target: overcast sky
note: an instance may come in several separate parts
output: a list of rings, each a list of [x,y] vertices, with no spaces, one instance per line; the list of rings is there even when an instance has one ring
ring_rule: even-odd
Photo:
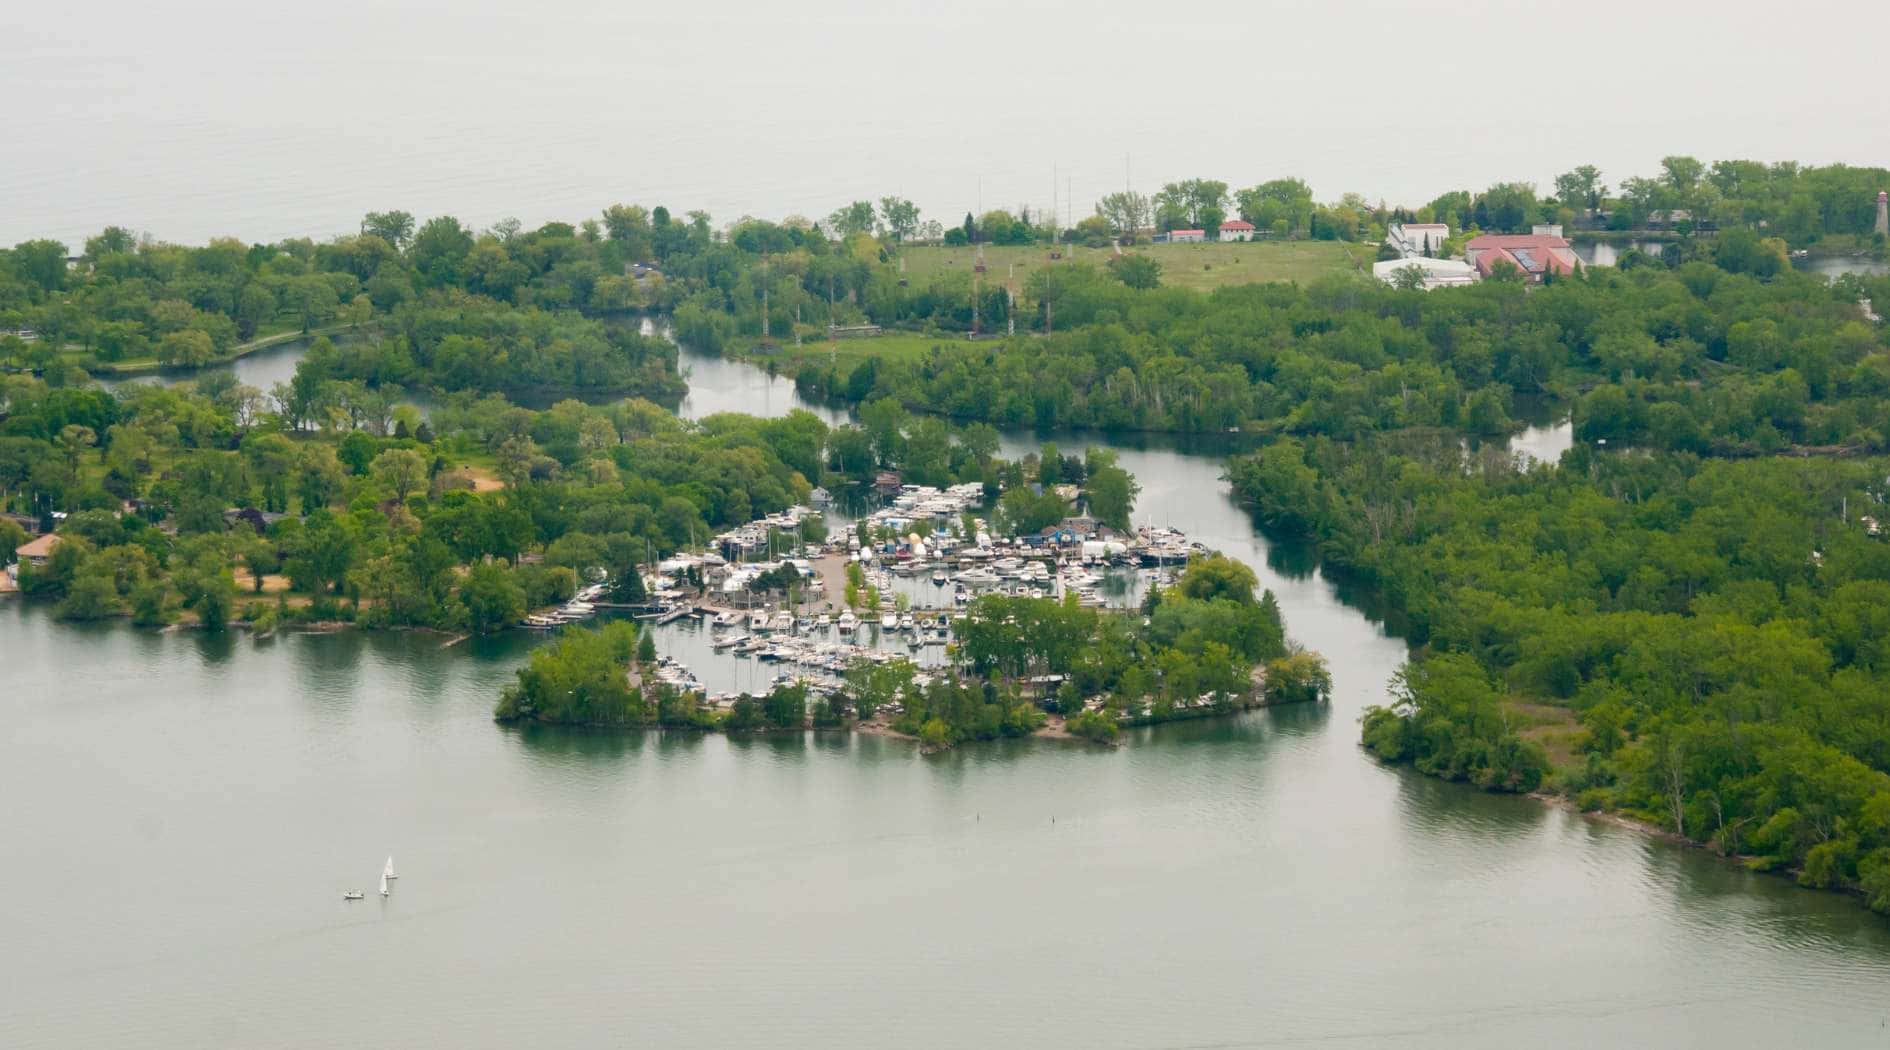
[[[85,5],[11,5],[0,17],[0,133],[9,149],[0,171],[0,243],[46,234],[72,240],[113,222],[181,241],[228,233],[252,240],[346,232],[368,208],[456,214],[468,221],[581,219],[618,200],[709,210],[719,222],[741,216],[822,215],[847,199],[899,193],[948,222],[970,208],[1027,205],[1084,215],[1101,192],[1198,175],[1244,186],[1288,173],[1306,178],[1323,200],[1348,192],[1418,204],[1446,190],[1521,178],[1546,188],[1554,173],[1585,162],[1602,166],[1608,183],[1651,170],[1665,153],[1890,165],[1890,89],[1883,78],[1883,4],[1818,0],[1793,4],[1468,1],[1442,5],[1356,0],[1298,4],[1246,2],[1041,4],[1020,0],[668,3],[545,0],[535,5],[336,0],[312,6],[193,0],[164,5],[107,0]]]

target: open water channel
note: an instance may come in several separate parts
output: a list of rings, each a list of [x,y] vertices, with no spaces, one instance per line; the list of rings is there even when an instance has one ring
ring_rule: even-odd
[[[1169,438],[1111,439],[1144,491],[1136,514],[1247,560],[1281,599],[1292,635],[1331,659],[1334,701],[1138,731],[1115,751],[1051,740],[985,745],[924,757],[905,741],[824,733],[754,739],[505,729],[489,720],[495,694],[538,639],[523,633],[452,646],[426,634],[291,635],[273,640],[57,624],[40,605],[0,605],[0,1045],[11,1047],[711,1046],[1384,1047],[1890,1045],[1890,926],[1851,901],[1737,870],[1702,853],[1524,800],[1493,797],[1377,765],[1358,749],[1356,720],[1402,661],[1405,645],[1297,551],[1270,547],[1228,495],[1217,448]],[[801,404],[789,383],[737,364],[692,355],[686,412],[782,412]],[[1535,454],[1553,458],[1568,438],[1556,427],[1525,436]],[[386,900],[372,886],[390,851],[401,874]],[[1040,435],[1011,434],[1006,452],[1036,445]],[[1066,453],[1099,436],[1055,435]]]

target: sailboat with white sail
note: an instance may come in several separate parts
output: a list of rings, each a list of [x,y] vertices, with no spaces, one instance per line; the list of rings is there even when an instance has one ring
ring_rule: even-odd
[[[380,895],[385,898],[389,895],[389,881],[387,876],[383,874],[380,881]]]
[[[387,880],[393,880],[397,878],[395,871],[393,859],[390,854],[383,869],[383,878]]]

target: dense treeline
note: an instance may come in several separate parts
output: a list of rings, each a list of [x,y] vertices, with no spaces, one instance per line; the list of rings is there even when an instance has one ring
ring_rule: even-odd
[[[1425,647],[1396,683],[1395,702],[1366,716],[1365,743],[1386,758],[1500,789],[1529,790],[1546,781],[1593,807],[1618,807],[1766,867],[1794,868],[1806,885],[1858,887],[1876,909],[1890,911],[1890,544],[1873,523],[1886,512],[1888,460],[1811,459],[1701,460],[1686,454],[1600,454],[1578,445],[1557,466],[1526,470],[1493,453],[1466,464],[1458,446],[1288,440],[1231,464],[1235,489],[1265,521],[1314,535],[1326,559],[1377,586],[1409,616],[1411,636]]]
[[[502,693],[494,717],[503,722],[530,721],[548,724],[627,728],[715,728],[740,720],[745,728],[757,728],[753,722],[780,719],[782,724],[800,725],[805,702],[805,689],[779,689],[764,702],[752,700],[733,716],[720,716],[703,705],[703,697],[632,677],[638,668],[654,660],[653,645],[632,622],[619,620],[594,629],[568,628],[550,644],[539,648]]]
[[[837,367],[814,359],[800,366],[796,382],[808,394],[856,402],[895,396],[916,409],[1004,426],[1066,426],[1211,432],[1233,427],[1341,437],[1412,427],[1442,427],[1476,435],[1513,430],[1526,398],[1572,400],[1584,437],[1698,451],[1763,452],[1798,444],[1885,447],[1890,432],[1890,357],[1881,331],[1865,321],[1855,299],[1861,293],[1890,294],[1890,281],[1827,283],[1773,264],[1760,277],[1739,268],[1761,264],[1729,250],[1719,262],[1596,270],[1534,290],[1500,282],[1424,293],[1337,278],[1304,288],[1283,285],[1225,288],[1205,297],[1176,289],[1135,290],[1083,266],[1065,267],[1032,279],[1055,294],[1058,331],[1047,338],[938,346],[912,359],[886,358]]]
[[[304,406],[292,390],[275,402],[218,374],[190,386],[127,385],[118,389],[55,387],[24,376],[5,380],[6,418],[0,422],[0,508],[67,540],[44,571],[23,570],[28,591],[61,601],[61,614],[80,619],[130,613],[142,623],[163,623],[183,607],[218,625],[280,575],[286,582],[274,618],[353,618],[366,625],[495,630],[599,577],[636,591],[637,565],[807,499],[813,480],[845,492],[869,493],[877,470],[891,468],[918,482],[982,481],[991,496],[1008,493],[996,516],[1009,527],[1032,531],[1069,514],[1068,502],[1036,495],[1031,482],[1081,484],[1093,514],[1126,525],[1137,484],[1105,451],[1065,457],[1052,446],[1013,463],[997,458],[997,435],[988,425],[954,431],[935,418],[912,418],[891,401],[863,413],[863,425],[832,428],[806,411],[768,420],[727,413],[687,423],[648,401],[627,400],[600,407],[569,399],[538,412],[471,390],[445,396],[427,419],[357,382],[322,381]],[[325,367],[333,351],[318,346],[292,388]],[[0,539],[9,553],[24,537],[11,520]]]
[[[1846,165],[1806,166],[1791,162],[1766,163],[1752,160],[1721,160],[1709,164],[1688,155],[1664,157],[1657,174],[1625,177],[1612,193],[1596,166],[1583,165],[1557,176],[1549,194],[1540,197],[1533,184],[1503,182],[1479,192],[1460,190],[1441,195],[1418,209],[1395,209],[1394,217],[1449,223],[1453,231],[1528,232],[1534,223],[1555,223],[1574,228],[1621,231],[1670,230],[1683,235],[1702,230],[1745,230],[1779,238],[1796,249],[1835,238],[1882,248],[1872,234],[1876,194],[1890,185],[1890,170]]]
[[[817,469],[827,427],[805,412],[772,421],[728,415],[688,424],[649,402],[625,401],[601,408],[567,400],[537,413],[493,397],[452,397],[424,424],[399,411],[392,425],[336,418],[318,432],[296,431],[285,414],[262,411],[255,393],[221,379],[191,388],[133,385],[117,390],[58,388],[16,377],[5,388],[10,413],[0,425],[0,501],[46,528],[56,524],[64,541],[44,569],[21,568],[25,589],[60,601],[62,615],[86,618],[131,613],[142,623],[163,623],[182,605],[209,623],[222,623],[238,595],[232,570],[240,565],[251,596],[272,576],[287,577],[275,616],[358,618],[366,624],[491,630],[516,622],[528,608],[568,596],[581,581],[605,576],[635,590],[638,564],[805,499],[810,485],[798,465]]]
[[[1711,224],[1722,230],[1737,228],[1760,230],[1785,239],[1794,247],[1814,245],[1832,235],[1868,239],[1874,222],[1876,194],[1890,187],[1890,169],[1844,165],[1805,166],[1792,162],[1765,163],[1751,160],[1720,160],[1708,165],[1690,156],[1665,157],[1658,175],[1629,177],[1623,181],[1615,198],[1602,204],[1612,229],[1639,229],[1658,217],[1675,226]]]
[[[455,291],[429,293],[421,299],[399,305],[378,332],[339,345],[318,339],[320,352],[305,355],[287,392],[290,413],[318,398],[322,383],[334,380],[357,380],[373,387],[414,385],[449,391],[627,393],[663,400],[679,399],[685,387],[677,371],[677,351],[667,340],[642,334],[630,326],[605,324],[569,311],[552,312],[533,307],[511,307],[483,298]]]
[[[1783,238],[1794,248],[1834,239],[1883,249],[1873,234],[1875,194],[1890,186],[1890,172],[1883,168],[1732,160],[1706,163],[1687,155],[1665,157],[1657,174],[1625,177],[1612,191],[1599,168],[1584,164],[1556,177],[1546,193],[1525,182],[1498,183],[1480,190],[1454,190],[1418,206],[1392,206],[1352,191],[1322,202],[1306,182],[1294,177],[1273,178],[1242,189],[1223,181],[1196,177],[1167,183],[1151,196],[1128,190],[1107,194],[1097,202],[1094,214],[1066,230],[1057,229],[1053,215],[1034,225],[1027,210],[1018,217],[1002,210],[965,218],[962,227],[943,231],[946,243],[1012,244],[1061,240],[1101,244],[1132,241],[1151,232],[1202,228],[1211,239],[1225,220],[1235,216],[1253,225],[1258,236],[1276,239],[1377,240],[1392,221],[1444,222],[1452,228],[1451,255],[1459,248],[1466,231],[1525,233],[1536,223],[1618,231],[1752,230]]]
[[[0,338],[0,354],[35,370],[99,363],[148,362],[194,366],[227,356],[242,339],[340,324],[357,327],[414,306],[394,329],[417,368],[427,369],[441,339],[450,334],[499,343],[494,352],[557,358],[566,342],[577,343],[580,354],[604,336],[560,327],[539,314],[569,310],[605,315],[672,304],[675,291],[653,265],[672,252],[689,253],[710,243],[706,222],[676,223],[665,212],[617,207],[578,228],[554,222],[528,233],[507,222],[479,234],[446,216],[415,227],[412,217],[400,212],[370,214],[359,233],[319,244],[303,238],[250,246],[226,237],[197,248],[143,240],[116,226],[88,240],[78,256],[56,241],[30,241],[0,252],[0,330],[31,332],[32,341],[10,334]],[[514,377],[515,383],[611,387],[622,384],[621,374],[572,375],[561,361],[550,375]],[[610,351],[641,367],[649,349],[633,340],[609,340]],[[448,373],[438,385],[462,386]],[[497,388],[491,376],[483,376],[481,386]],[[462,310],[478,316],[453,319]]]
[[[1872,246],[1875,194],[1890,183],[1885,169],[1671,157],[1655,176],[1626,178],[1613,194],[1592,165],[1561,174],[1547,196],[1520,182],[1447,193],[1419,207],[1393,207],[1353,193],[1323,205],[1299,178],[1277,178],[1232,191],[1226,182],[1195,178],[1167,184],[1151,197],[1126,191],[1105,196],[1085,223],[1060,231],[1052,217],[991,211],[949,228],[921,222],[911,201],[854,202],[829,216],[824,226],[796,216],[777,223],[743,217],[718,233],[704,212],[677,219],[667,209],[618,204],[579,224],[551,222],[528,232],[509,220],[479,232],[446,215],[419,224],[406,212],[371,213],[356,233],[319,244],[306,238],[252,245],[224,237],[197,248],[154,242],[114,226],[87,240],[77,255],[59,241],[33,239],[0,252],[0,330],[33,332],[36,342],[0,336],[0,353],[35,370],[72,362],[61,351],[75,349],[78,363],[157,362],[190,366],[227,356],[242,339],[339,323],[357,326],[442,291],[457,291],[509,306],[604,315],[647,309],[673,310],[680,337],[711,350],[808,325],[862,321],[968,330],[977,314],[988,332],[1005,323],[1015,305],[997,280],[974,295],[972,274],[947,275],[911,285],[890,263],[902,243],[915,235],[1000,244],[1133,238],[1146,229],[1192,226],[1212,230],[1235,213],[1271,237],[1376,241],[1393,220],[1445,221],[1454,229],[1453,249],[1471,231],[1524,231],[1538,221],[1629,229],[1748,231],[1797,247],[1835,238]],[[1028,290],[1023,307],[1027,325],[1050,329],[1058,288]],[[415,346],[409,353],[424,367],[432,349]]]
[[[1141,620],[1045,598],[988,595],[976,599],[954,626],[959,663],[970,680],[990,682],[993,697],[1026,683],[1055,690],[1058,707],[1074,732],[1113,738],[1117,724],[1165,720],[1192,709],[1234,711],[1262,699],[1253,669],[1271,663],[1282,677],[1270,699],[1323,698],[1321,663],[1288,663],[1289,649],[1278,605],[1270,591],[1257,596],[1253,571],[1235,560],[1216,555],[1194,560],[1171,589],[1151,591]],[[906,731],[947,741],[990,735],[1004,718],[988,704],[907,703]],[[1312,687],[1310,696],[1293,695],[1287,678]]]

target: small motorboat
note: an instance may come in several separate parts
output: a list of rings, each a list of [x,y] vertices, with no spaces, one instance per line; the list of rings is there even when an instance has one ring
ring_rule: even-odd
[[[344,892],[343,899],[350,901],[355,901],[364,899],[364,895],[362,891],[354,890]]]

